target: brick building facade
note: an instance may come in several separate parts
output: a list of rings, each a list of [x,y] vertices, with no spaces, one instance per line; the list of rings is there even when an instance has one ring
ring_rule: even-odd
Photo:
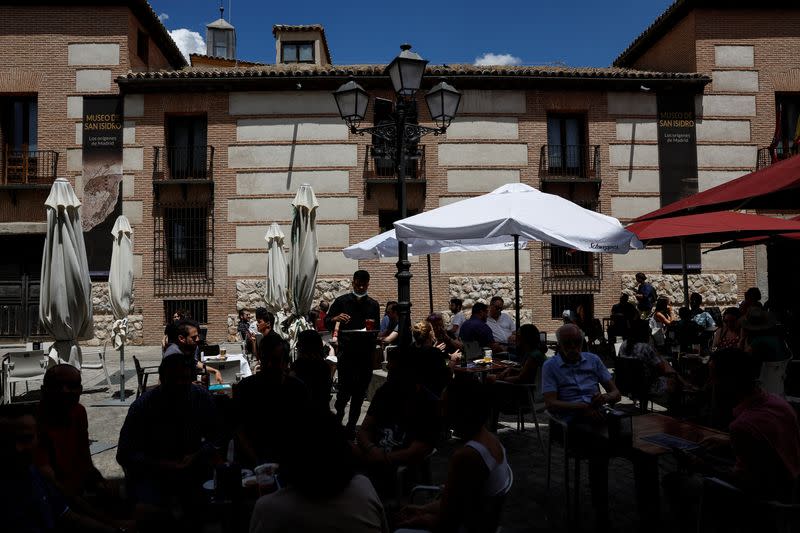
[[[205,320],[212,341],[225,339],[235,309],[257,305],[266,269],[265,228],[274,221],[288,227],[291,215],[290,201],[300,183],[311,183],[319,199],[319,297],[329,298],[345,288],[354,269],[366,268],[374,274],[371,292],[381,303],[397,297],[393,261],[350,261],[341,254],[341,248],[376,234],[396,216],[394,183],[384,164],[373,158],[372,138],[351,135],[339,117],[330,92],[352,76],[374,96],[392,99],[382,65],[334,65],[322,27],[275,26],[276,62],[270,65],[194,55],[188,68],[145,1],[121,1],[108,3],[75,2],[60,9],[57,19],[46,2],[23,5],[0,1],[0,23],[17,31],[0,34],[0,99],[24,95],[37,97],[38,149],[58,153],[57,175],[70,177],[81,195],[81,97],[96,94],[121,94],[125,103],[122,210],[133,223],[136,264],[135,309],[139,342],[156,343],[160,338],[166,309],[190,303]],[[428,66],[427,84],[444,76],[463,93],[461,111],[445,136],[424,138],[409,186],[409,211],[420,211],[491,190],[504,183],[520,181],[608,213],[625,222],[660,205],[657,111],[658,94],[682,92],[695,98],[698,167],[696,187],[702,190],[755,169],[759,151],[773,140],[776,95],[793,106],[792,92],[800,97],[800,61],[792,52],[800,39],[800,10],[722,8],[722,2],[678,1],[608,68]],[[660,292],[678,295],[676,274],[664,270],[664,257],[658,248],[632,252],[625,256],[571,254],[534,243],[521,253],[523,317],[552,332],[564,307],[591,300],[597,316],[604,316],[637,271],[645,271],[658,282]],[[512,251],[432,256],[434,308],[445,311],[450,296],[462,296],[469,302],[503,292],[512,294]],[[7,255],[1,272],[8,288],[23,274],[36,281],[36,239],[42,239],[46,190],[4,181],[0,193],[0,241],[12,247],[24,242],[32,251],[26,262]],[[728,305],[740,299],[746,287],[758,284],[766,290],[766,253],[750,249],[705,253],[691,283],[715,305]],[[426,259],[413,259],[412,312],[416,318],[428,313]],[[146,65],[137,53],[137,40],[149,35]],[[97,282],[98,323],[103,323],[103,282]],[[420,101],[419,123],[430,124],[424,103]],[[382,111],[371,104],[369,121]],[[4,304],[7,310],[15,300],[9,291]]]

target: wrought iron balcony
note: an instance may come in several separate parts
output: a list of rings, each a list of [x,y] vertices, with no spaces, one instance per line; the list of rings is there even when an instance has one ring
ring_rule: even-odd
[[[794,155],[798,154],[798,147],[796,146],[790,147],[788,143],[783,143],[774,148],[768,147],[760,148],[757,153],[756,170],[760,170],[770,165],[786,159]]]
[[[193,146],[154,146],[153,181],[172,181],[191,182],[196,180],[201,181],[209,181],[213,179],[214,147],[209,145],[201,145]]]
[[[7,146],[3,148],[2,161],[2,181],[0,185],[11,188],[49,188],[57,177],[58,152],[50,150],[12,150]]]
[[[367,145],[367,156],[365,162],[364,175],[365,181],[377,183],[391,183],[396,180],[395,167],[391,152],[381,145]],[[408,183],[420,182],[424,182],[425,178],[425,145],[414,147],[413,153],[407,158],[406,175],[406,179]]]
[[[539,175],[542,182],[561,182],[590,181],[599,183],[601,175],[600,145],[542,145],[541,150]]]

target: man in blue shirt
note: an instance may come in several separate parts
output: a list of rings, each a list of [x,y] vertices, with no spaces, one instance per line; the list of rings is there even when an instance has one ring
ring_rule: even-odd
[[[491,328],[487,325],[488,313],[488,307],[485,303],[478,302],[473,305],[472,312],[470,319],[464,322],[459,331],[459,337],[464,342],[470,342],[475,341],[479,343],[481,347],[491,347],[494,352],[500,352],[500,345],[495,341]]]
[[[636,292],[637,308],[643,315],[647,316],[651,313],[652,309],[656,302],[656,292],[654,287],[650,283],[646,282],[646,276],[643,272],[636,273],[636,280],[638,284]]]
[[[544,363],[542,370],[542,392],[548,411],[568,422],[570,443],[589,458],[589,477],[598,530],[605,530],[608,526],[608,462],[610,454],[607,427],[601,407],[606,404],[612,404],[620,401],[620,393],[613,381],[611,375],[597,355],[581,351],[583,336],[581,331],[575,324],[566,324],[557,330],[557,338],[560,348],[559,353]],[[608,392],[600,393],[599,384]]]

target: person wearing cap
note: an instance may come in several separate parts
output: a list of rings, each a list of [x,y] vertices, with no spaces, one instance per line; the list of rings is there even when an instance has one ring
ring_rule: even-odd
[[[741,320],[741,348],[757,356],[761,362],[767,362],[782,361],[792,357],[779,330],[779,325],[773,314],[766,310],[759,304],[754,304],[749,309],[747,313]]]
[[[637,308],[641,314],[645,317],[649,316],[656,301],[656,292],[653,286],[646,281],[647,277],[643,272],[638,272],[635,277],[638,284],[635,296],[637,300]]]

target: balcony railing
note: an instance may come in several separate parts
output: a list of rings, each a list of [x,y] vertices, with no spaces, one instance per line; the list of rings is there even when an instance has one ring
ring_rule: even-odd
[[[24,186],[33,185],[48,186],[52,184],[57,176],[58,152],[50,150],[13,150],[6,146],[3,151],[2,160],[2,185],[7,186],[19,185]]]
[[[153,181],[172,180],[213,180],[214,147],[209,145],[199,145],[197,146],[154,146],[154,164]]]
[[[541,148],[539,176],[544,181],[600,180],[601,176],[600,149],[600,145],[543,145]]]
[[[396,180],[394,162],[391,158],[391,152],[381,145],[368,145],[364,171],[365,180],[369,182],[380,183],[384,182],[391,183]],[[418,145],[409,155],[406,165],[406,179],[412,181],[421,181],[425,180],[425,145]]]
[[[767,147],[760,148],[757,153],[756,170],[759,170],[765,168],[770,165],[786,159],[794,155],[798,154],[798,147],[794,146],[790,147],[787,142],[783,144],[779,145],[774,149]]]

